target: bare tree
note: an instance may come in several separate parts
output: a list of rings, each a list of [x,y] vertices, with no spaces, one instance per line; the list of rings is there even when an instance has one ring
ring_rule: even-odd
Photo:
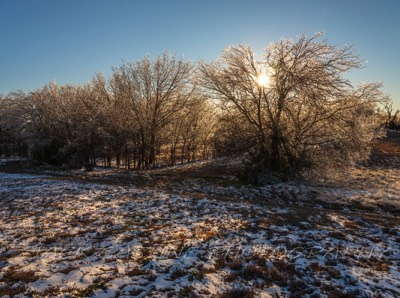
[[[147,167],[155,163],[156,159],[156,155],[161,145],[159,140],[161,131],[176,117],[179,111],[183,108],[193,92],[193,87],[190,83],[192,68],[191,64],[182,59],[178,59],[165,52],[163,56],[159,56],[153,61],[147,56],[140,61],[135,63],[125,63],[119,67],[114,69],[111,85],[112,87],[113,96],[117,98],[123,98],[129,102],[129,106],[132,111],[137,124],[137,135],[141,145],[140,153],[143,162],[141,167]]]
[[[31,92],[28,96],[26,108],[30,124],[30,130],[33,137],[31,141],[31,153],[32,157],[39,160],[58,164],[67,163],[74,167],[79,167],[83,165],[90,171],[95,164],[95,153],[96,147],[100,146],[101,141],[101,137],[99,133],[99,126],[95,114],[91,113],[84,104],[88,99],[92,97],[91,85],[79,86],[68,85],[64,86],[59,86],[55,83],[51,83],[41,88]]]
[[[195,92],[191,97],[183,108],[179,112],[175,118],[170,124],[167,129],[166,134],[168,138],[167,142],[170,146],[170,162],[174,165],[177,161],[178,157],[178,153],[180,150],[180,161],[181,163],[193,161],[199,158],[207,158],[212,155],[211,148],[212,148],[211,139],[215,130],[216,122],[215,111],[208,98]]]
[[[6,96],[0,96],[0,156],[5,155],[11,155],[28,156],[28,143],[29,135],[27,131],[29,124],[26,112],[26,94],[21,91],[12,92]]]
[[[353,88],[343,74],[352,69],[362,67],[361,62],[351,45],[341,49],[319,40],[321,33],[311,37],[301,36],[297,41],[289,40],[282,40],[268,47],[261,60],[257,61],[251,47],[243,45],[227,48],[217,62],[201,64],[199,69],[203,86],[219,101],[224,111],[237,111],[252,129],[256,143],[252,150],[252,164],[262,169],[266,168],[285,174],[302,173],[316,170],[320,173],[326,173],[328,169],[343,167],[367,157],[369,150],[368,146],[376,131],[378,121],[374,120],[376,104],[385,99],[380,90],[380,84],[372,83]]]
[[[399,108],[398,110],[397,108],[396,111],[394,111],[393,104],[392,102],[385,104],[383,108],[383,112],[385,115],[385,127],[388,128],[392,129],[396,128],[399,124],[399,120],[398,116],[400,112]]]
[[[102,147],[101,154],[106,158],[107,166],[111,167],[111,160],[114,156],[118,168],[121,164],[121,158],[124,146],[125,149],[133,132],[134,124],[131,111],[126,100],[122,97],[113,97],[106,79],[103,74],[96,74],[91,83],[87,85],[87,92],[83,93],[80,98],[88,112],[88,114],[95,123],[102,142]],[[125,164],[128,169],[130,165],[128,156],[125,153]]]

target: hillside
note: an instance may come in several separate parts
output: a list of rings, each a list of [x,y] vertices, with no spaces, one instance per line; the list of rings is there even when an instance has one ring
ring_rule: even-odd
[[[245,185],[236,178],[241,165],[237,160],[219,159],[142,172],[129,172],[113,169],[96,168],[94,172],[74,171],[34,166],[24,161],[2,160],[0,167],[0,296],[67,297],[335,297],[398,297],[400,292],[400,136],[397,132],[388,132],[388,137],[376,144],[369,162],[334,180],[313,183],[293,182],[278,183],[260,187]]]

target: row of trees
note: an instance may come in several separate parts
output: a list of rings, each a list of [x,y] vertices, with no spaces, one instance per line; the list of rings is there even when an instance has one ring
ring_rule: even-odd
[[[83,165],[90,170],[100,157],[108,167],[113,160],[119,168],[122,164],[127,168],[143,169],[154,165],[158,162],[169,163],[184,162],[199,158],[211,157],[211,142],[215,121],[211,104],[199,91],[192,79],[193,68],[191,64],[168,54],[165,54],[152,62],[148,56],[136,63],[124,63],[119,67],[114,69],[109,80],[99,73],[89,84],[59,86],[53,82],[28,94],[20,93],[13,93],[1,100],[2,152],[9,153],[29,154],[36,160],[58,164],[67,163],[73,167],[79,167]]]
[[[282,40],[267,47],[261,59],[257,60],[251,48],[244,45],[227,48],[217,61],[209,63],[201,62],[196,65],[166,53],[152,61],[149,56],[135,63],[124,62],[121,66],[114,68],[109,79],[99,74],[87,85],[61,86],[51,83],[27,94],[17,92],[1,98],[0,105],[0,154],[9,153],[29,154],[35,159],[78,166],[83,163],[89,170],[100,157],[110,167],[112,159],[118,165],[140,169],[151,167],[158,163],[176,163],[218,155],[245,154],[249,171],[253,177],[266,170],[284,175],[326,173],[333,169],[340,169],[368,157],[371,142],[379,133],[380,124],[377,112],[378,105],[388,103],[388,98],[380,92],[381,84],[371,82],[354,88],[344,76],[349,70],[361,67],[361,62],[352,47],[339,48],[330,45],[317,34],[311,37],[303,36],[296,40]]]

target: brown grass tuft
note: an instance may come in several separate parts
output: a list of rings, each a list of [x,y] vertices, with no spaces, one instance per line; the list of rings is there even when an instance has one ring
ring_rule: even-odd
[[[3,280],[4,282],[9,283],[23,282],[26,283],[33,282],[39,279],[39,278],[40,277],[36,276],[35,271],[25,271],[21,270],[19,271],[14,267],[9,267],[4,273]]]

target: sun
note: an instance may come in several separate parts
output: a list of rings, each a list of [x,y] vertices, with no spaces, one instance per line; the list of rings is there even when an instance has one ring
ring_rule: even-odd
[[[269,78],[266,74],[262,74],[257,77],[257,84],[262,87],[266,87],[269,83]]]

